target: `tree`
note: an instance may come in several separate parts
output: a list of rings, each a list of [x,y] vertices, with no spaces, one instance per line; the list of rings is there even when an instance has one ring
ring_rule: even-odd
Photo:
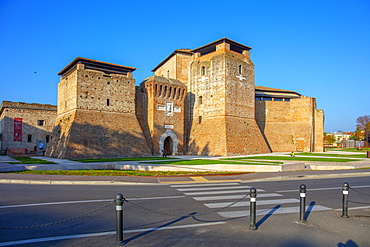
[[[360,141],[364,139],[365,135],[365,133],[362,129],[358,129],[351,135],[350,140]]]
[[[362,139],[366,138],[366,136],[368,136],[370,132],[370,115],[363,115],[365,116],[361,116],[356,119],[356,133],[358,129],[364,131],[362,132],[364,136]]]
[[[336,140],[335,136],[333,134],[329,134],[324,132],[324,136],[323,140],[324,138],[324,143],[327,144],[333,144]]]

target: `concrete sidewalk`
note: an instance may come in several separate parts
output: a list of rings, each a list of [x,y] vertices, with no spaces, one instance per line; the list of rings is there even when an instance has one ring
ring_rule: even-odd
[[[303,171],[281,172],[265,172],[257,173],[235,174],[222,175],[190,176],[157,177],[131,176],[70,176],[48,175],[20,174],[4,173],[0,173],[0,183],[26,184],[30,184],[81,185],[117,185],[130,184],[134,185],[147,184],[154,184],[158,185],[162,184],[181,183],[206,183],[229,182],[273,181],[286,180],[311,179],[347,177],[370,176],[370,170],[364,169],[362,170],[341,170],[319,171]]]
[[[58,159],[41,156],[34,157],[53,162],[58,164],[26,165],[16,164],[9,164],[4,162],[17,162],[8,156],[0,156],[0,171],[42,170],[66,170],[89,169],[112,169],[133,170],[184,171],[225,171],[246,172],[246,174],[222,175],[194,176],[159,177],[109,176],[68,176],[46,175],[22,174],[0,173],[0,183],[52,184],[104,184],[108,185],[131,184],[147,184],[186,183],[219,182],[239,181],[237,182],[250,181],[279,180],[294,179],[324,178],[331,177],[366,176],[370,176],[370,169],[355,169],[357,168],[370,167],[370,160],[364,159],[360,161],[344,163],[320,162],[310,162],[288,163],[278,166],[258,165],[208,165],[194,166],[153,164],[134,161],[116,162],[81,163],[64,159]],[[198,156],[174,156],[172,157],[183,159],[218,159],[222,157]],[[274,153],[270,155],[283,155],[287,153]]]

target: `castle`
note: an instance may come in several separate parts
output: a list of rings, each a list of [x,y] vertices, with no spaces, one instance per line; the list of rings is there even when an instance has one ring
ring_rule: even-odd
[[[314,98],[304,96],[292,91],[256,86],[254,82],[254,65],[249,57],[251,48],[226,38],[223,38],[195,49],[177,49],[153,69],[154,75],[144,80],[139,86],[135,86],[133,75],[134,68],[78,57],[58,73],[61,77],[58,86],[58,102],[56,119],[45,155],[58,158],[84,158],[145,156],[158,155],[164,152],[170,155],[180,154],[227,156],[285,151],[303,151],[312,152],[323,151],[323,131],[324,115],[322,110],[316,109],[316,102]]]

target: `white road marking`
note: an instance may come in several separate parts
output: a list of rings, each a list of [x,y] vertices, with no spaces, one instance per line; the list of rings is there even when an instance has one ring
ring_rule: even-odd
[[[320,190],[318,191],[325,190],[332,190],[336,189],[338,190],[342,190],[342,187],[332,187],[328,188],[307,188],[307,191],[315,191]],[[279,193],[288,192],[292,192],[299,191],[299,187],[298,189],[292,190],[285,190],[275,191]],[[370,187],[370,185],[366,185],[362,186],[349,186],[352,188],[366,188]]]
[[[241,217],[249,216],[249,210],[245,210],[243,211],[221,212],[217,213],[220,215],[226,218],[230,218]],[[300,209],[299,207],[285,207],[283,208],[279,208],[272,214],[278,214],[293,213],[297,213],[301,210]],[[312,209],[312,211],[319,211],[328,210],[332,210],[332,208],[330,208],[318,205],[315,205]],[[270,212],[270,211],[274,209],[272,208],[269,209],[257,210],[257,215],[264,215]]]
[[[194,192],[186,192],[183,194],[192,196],[195,195],[202,195],[219,194],[223,194],[240,193],[249,194],[249,191],[245,190],[227,190],[223,191],[210,191]]]
[[[68,235],[62,236],[48,237],[44,238],[28,239],[24,240],[12,241],[0,243],[0,246],[7,246],[25,244],[39,243],[42,242],[54,241],[70,239],[82,238],[91,237],[96,237],[101,236],[112,235],[116,234],[116,231],[110,231],[108,232],[93,233],[87,234]],[[142,229],[128,230],[124,230],[124,234],[150,231],[165,230],[179,229],[193,227],[200,227],[218,225],[227,223],[222,221],[222,222],[203,223],[199,224],[192,224],[186,225],[172,226],[162,227],[150,228]]]
[[[232,195],[228,196],[218,196],[200,197],[193,197],[194,200],[198,201],[215,200],[221,200],[236,199],[240,199],[244,197],[246,195]],[[264,194],[258,194],[257,198],[264,197],[273,197],[282,196],[282,195],[275,193],[268,193]],[[246,197],[249,198],[249,197],[250,196]]]
[[[298,199],[283,199],[267,200],[263,200],[259,201],[257,197],[257,202],[256,202],[258,206],[261,205],[266,205],[277,204],[277,205],[281,204],[296,203],[298,202],[299,204],[300,200]],[[231,204],[232,202],[226,202],[221,203],[209,203],[203,204],[209,208],[222,208],[227,206]],[[242,202],[238,202],[231,206],[232,207],[245,207],[250,206],[250,202],[248,201],[244,201]]]
[[[359,207],[349,207],[348,210],[364,209],[370,208],[370,206],[363,206]],[[343,209],[336,209],[334,210],[340,211]]]
[[[213,187],[197,188],[185,188],[177,189],[177,190],[182,192],[185,191],[197,191],[214,190],[218,190],[222,189],[220,190],[229,189],[240,189],[244,188],[247,189],[251,187],[249,186],[227,186],[225,187]]]
[[[55,202],[44,203],[26,204],[16,205],[0,206],[0,209],[9,208],[23,207],[36,206],[54,205],[67,204],[83,203],[100,202],[106,202],[113,201],[113,199],[103,199],[101,200],[93,200],[75,201]],[[167,199],[182,198],[186,196],[168,196],[166,197],[159,197],[139,198],[132,198],[126,199],[131,201],[136,200],[148,200]]]
[[[240,185],[240,183],[204,183],[200,184],[180,184],[172,185],[171,183],[170,187],[178,188],[185,187],[199,187],[212,186],[227,185],[225,186],[234,185]]]

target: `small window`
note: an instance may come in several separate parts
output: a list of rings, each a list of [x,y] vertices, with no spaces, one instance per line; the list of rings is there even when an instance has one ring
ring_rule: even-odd
[[[267,97],[263,97],[263,101],[272,101],[272,98]]]
[[[201,75],[205,75],[205,67],[203,65],[201,68]]]
[[[45,140],[46,138],[46,143],[48,143],[50,139],[50,136],[48,135],[47,134]]]
[[[28,142],[32,142],[32,135],[30,134],[28,134],[27,139]]]
[[[274,101],[283,101],[283,99],[281,98],[274,98]]]
[[[198,124],[201,124],[202,122],[202,116],[199,116],[198,119]]]
[[[239,65],[239,74],[242,74],[242,65]]]
[[[255,100],[261,100],[261,97],[255,97]]]
[[[110,100],[108,98],[106,102],[107,106],[111,105],[110,104]]]
[[[109,83],[111,82],[107,81],[107,85],[111,84]]]
[[[199,96],[198,99],[198,104],[201,105],[202,103],[202,96]]]
[[[37,120],[37,125],[40,126],[44,126],[45,125],[45,121],[43,120]]]
[[[284,101],[290,102],[290,99],[284,99]]]

